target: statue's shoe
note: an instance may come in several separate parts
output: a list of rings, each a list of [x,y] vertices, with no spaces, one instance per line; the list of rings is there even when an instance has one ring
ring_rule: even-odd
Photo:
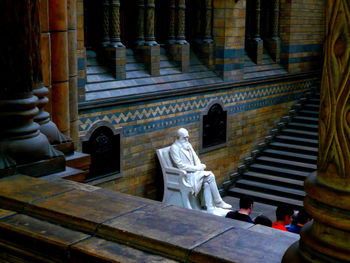
[[[216,207],[210,207],[212,208],[208,208],[206,212],[210,214],[212,214],[218,216],[225,217],[230,210],[228,210]]]
[[[229,209],[232,208],[232,205],[228,204],[222,200],[214,205],[216,205],[216,207],[217,207],[225,209]]]

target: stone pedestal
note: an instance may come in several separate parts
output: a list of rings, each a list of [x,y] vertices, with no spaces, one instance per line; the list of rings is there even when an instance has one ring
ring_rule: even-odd
[[[267,48],[272,59],[277,63],[281,62],[280,61],[280,51],[281,41],[279,37],[272,37],[274,38],[267,39],[265,40]]]
[[[180,44],[176,43],[170,46],[170,53],[174,61],[177,62],[180,68],[181,72],[186,73],[184,72],[189,72],[190,60],[190,55],[189,57],[190,50],[190,46],[187,42],[184,44]]]
[[[261,64],[262,60],[263,52],[263,40],[260,38],[254,38],[248,41],[248,53],[252,60],[257,64]]]
[[[110,65],[113,70],[114,76],[117,80],[122,80],[126,79],[126,50],[125,46],[121,46],[113,47],[115,46],[110,46],[106,48],[106,54]]]
[[[140,50],[142,50],[142,56],[147,69],[152,76],[158,76],[160,73],[160,46],[158,45],[154,45],[150,46],[148,45],[146,46],[147,45],[140,47]]]
[[[209,42],[211,43],[203,43],[200,45],[201,51],[201,59],[205,65],[207,65],[209,69],[214,70],[215,70],[215,43],[213,42]]]

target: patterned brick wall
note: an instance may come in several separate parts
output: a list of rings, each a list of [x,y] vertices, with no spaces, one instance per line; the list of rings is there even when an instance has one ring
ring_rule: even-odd
[[[213,27],[214,39],[216,43],[216,59],[215,68],[218,73],[222,76],[224,80],[243,79],[244,55],[245,24],[245,16],[246,10],[245,1],[240,1],[236,3],[234,0],[214,0],[214,18]]]
[[[243,159],[282,115],[285,114],[292,102],[301,96],[302,92],[310,87],[312,80],[305,80],[285,83],[273,83],[261,86],[248,86],[227,90],[222,90],[178,97],[130,104],[102,109],[87,110],[80,112],[80,136],[84,136],[91,126],[95,123],[102,120],[111,122],[114,127],[123,127],[123,177],[101,185],[114,190],[147,197],[155,198],[157,194],[157,189],[161,189],[162,185],[158,185],[161,181],[156,172],[156,149],[169,145],[175,140],[174,135],[178,128],[184,127],[189,130],[193,146],[198,151],[200,124],[200,113],[212,99],[220,99],[228,110],[228,142],[227,147],[216,150],[200,155],[201,160],[206,163],[208,168],[214,171],[219,184],[228,178],[229,173],[234,171]]]
[[[77,2],[77,48],[78,70],[78,100],[80,101],[84,101],[85,99],[85,87],[86,71],[85,67],[86,63],[86,51],[84,43],[84,9],[83,0],[76,0]]]
[[[321,61],[324,37],[324,12],[325,0],[281,0],[281,11],[280,34],[282,42],[281,53],[281,63],[287,66],[289,72],[300,72],[315,69],[320,67]]]

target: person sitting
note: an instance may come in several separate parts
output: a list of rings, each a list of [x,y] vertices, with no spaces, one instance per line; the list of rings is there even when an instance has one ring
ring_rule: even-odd
[[[276,210],[276,222],[273,222],[272,224],[272,228],[278,229],[280,230],[287,231],[286,227],[285,226],[290,224],[291,223],[293,214],[294,214],[294,210],[290,207],[286,206],[278,206]]]
[[[219,215],[222,213],[215,208],[228,209],[232,208],[231,205],[224,202],[221,197],[218,190],[214,174],[210,171],[205,171],[206,165],[202,164],[189,141],[189,134],[187,130],[181,127],[177,132],[177,138],[175,142],[171,145],[170,150],[170,155],[173,162],[176,167],[187,172],[185,179],[187,183],[191,186],[192,194],[195,196],[197,196],[203,187],[204,201],[205,205],[208,213]]]
[[[232,211],[228,212],[226,216],[226,218],[229,218],[238,220],[243,221],[254,224],[254,223],[250,217],[250,215],[253,209],[253,205],[254,201],[253,198],[252,198],[248,196],[244,196],[240,198],[239,206],[240,208],[239,210],[234,212]]]
[[[267,217],[263,215],[260,215],[256,217],[254,221],[255,224],[258,224],[270,227],[272,227],[272,221]]]
[[[291,224],[285,228],[290,232],[294,232],[292,233],[300,234],[301,228],[308,222],[312,219],[310,215],[302,208],[302,210],[301,208],[296,216],[295,220],[293,220]]]

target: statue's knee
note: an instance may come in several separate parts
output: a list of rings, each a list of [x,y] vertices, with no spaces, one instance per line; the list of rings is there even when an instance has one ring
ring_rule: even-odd
[[[207,176],[207,180],[209,184],[210,183],[214,181],[215,181],[215,177],[213,173],[209,173],[211,174]]]

